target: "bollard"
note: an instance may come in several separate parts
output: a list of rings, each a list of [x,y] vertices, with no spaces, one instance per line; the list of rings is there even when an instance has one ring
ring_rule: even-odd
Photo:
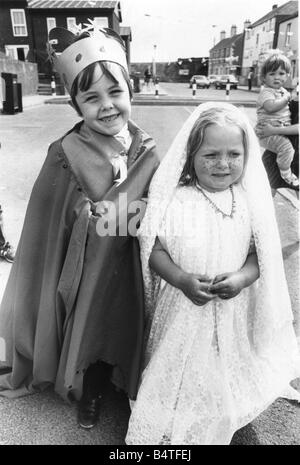
[[[194,78],[192,85],[192,98],[195,98],[196,96],[196,81]]]
[[[52,96],[56,96],[56,87],[55,78],[52,74],[51,81],[51,90]]]
[[[226,87],[226,100],[229,100],[230,88],[230,84],[229,80],[227,80]]]
[[[155,98],[159,98],[159,81],[157,77],[155,80]]]

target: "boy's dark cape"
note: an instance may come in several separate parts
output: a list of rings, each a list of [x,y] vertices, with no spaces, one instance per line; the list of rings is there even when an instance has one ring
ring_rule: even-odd
[[[137,389],[142,351],[144,320],[143,285],[137,238],[129,235],[99,237],[96,230],[97,216],[97,203],[92,202],[87,196],[70,169],[60,139],[50,146],[46,160],[33,188],[27,211],[20,241],[0,309],[0,336],[6,340],[6,357],[3,364],[12,366],[12,373],[0,375],[0,394],[12,397],[22,395],[54,384],[57,392],[65,398],[81,399],[84,369],[97,360],[102,360],[114,365],[112,379],[116,385],[127,392],[130,398],[135,399]],[[159,163],[153,140],[130,122],[134,135],[128,157],[128,178],[118,187],[111,187],[103,198],[114,201],[118,209],[118,193],[128,193],[128,202],[142,198]],[[128,219],[126,211],[121,220],[126,223]],[[103,182],[106,187],[107,181],[103,176]]]

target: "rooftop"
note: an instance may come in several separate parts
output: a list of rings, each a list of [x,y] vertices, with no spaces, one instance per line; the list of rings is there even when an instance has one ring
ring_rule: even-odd
[[[74,0],[28,0],[28,8],[49,8],[53,9],[68,8],[94,8],[111,9],[115,9],[120,1],[115,0],[113,1],[106,0],[102,1],[96,1]]]
[[[281,15],[293,15],[293,14],[298,12],[298,1],[289,1],[281,6],[272,10],[261,18],[253,23],[252,23],[250,27],[252,28],[261,24],[276,16]]]
[[[234,35],[234,36],[223,39],[216,44],[210,51],[226,48],[230,45],[232,44],[242,37],[243,34],[241,33]]]

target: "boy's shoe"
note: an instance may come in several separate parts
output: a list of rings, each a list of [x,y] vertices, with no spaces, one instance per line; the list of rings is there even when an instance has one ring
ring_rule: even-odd
[[[296,175],[291,172],[291,171],[287,174],[283,174],[281,171],[281,176],[284,181],[289,185],[292,187],[299,187],[299,181]]]
[[[93,398],[81,399],[78,406],[78,423],[82,428],[89,429],[95,426],[98,421],[99,417],[100,409],[100,404],[101,396],[97,396],[99,397]]]
[[[14,249],[9,243],[8,241],[1,246],[0,247],[0,258],[2,258],[6,260],[7,262],[11,263],[13,262],[15,257],[15,253]]]

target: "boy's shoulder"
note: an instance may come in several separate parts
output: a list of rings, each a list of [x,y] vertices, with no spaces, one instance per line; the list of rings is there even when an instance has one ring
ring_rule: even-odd
[[[79,121],[81,122],[76,123],[73,127],[57,139],[50,143],[49,147],[49,151],[63,151],[62,144],[63,139],[68,135],[73,132],[77,132],[80,128],[81,124],[82,126],[83,121]]]
[[[142,140],[143,144],[145,144],[152,147],[152,146],[155,147],[156,145],[154,140],[147,132],[137,125],[134,121],[130,120],[128,122],[128,128],[130,132],[133,137],[140,137]]]

